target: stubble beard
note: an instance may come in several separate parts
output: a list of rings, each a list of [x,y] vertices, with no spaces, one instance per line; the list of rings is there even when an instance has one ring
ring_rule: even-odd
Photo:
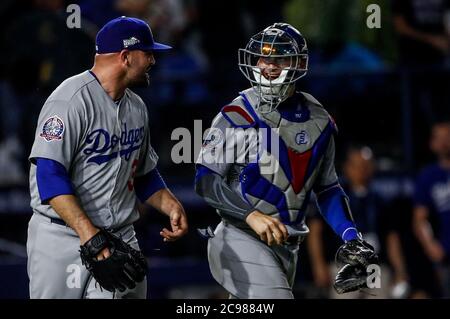
[[[150,78],[148,73],[146,71],[143,75],[136,79],[132,81],[131,81],[129,86],[132,88],[145,88],[149,87],[150,83]]]

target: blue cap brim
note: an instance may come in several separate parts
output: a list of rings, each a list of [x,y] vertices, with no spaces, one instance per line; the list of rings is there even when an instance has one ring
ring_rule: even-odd
[[[172,49],[172,47],[164,44],[155,42],[151,47],[152,50],[165,50]]]

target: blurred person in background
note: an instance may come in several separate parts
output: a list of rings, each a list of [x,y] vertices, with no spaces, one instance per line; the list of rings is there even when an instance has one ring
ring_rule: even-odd
[[[355,221],[364,238],[379,252],[382,239],[381,231],[380,218],[384,205],[382,200],[375,191],[372,186],[372,182],[376,165],[372,151],[368,146],[352,146],[347,152],[343,167],[343,181],[342,186],[349,198],[350,207]],[[322,292],[324,297],[328,295],[333,298],[342,297],[335,293],[334,289],[330,289],[337,271],[337,266],[334,261],[334,255],[338,247],[335,243],[335,236],[327,225],[319,218],[319,214],[314,213],[309,222],[310,235],[307,241],[307,246],[311,261],[311,265],[314,283]],[[382,266],[381,275],[381,289],[375,290],[376,297],[381,298],[386,297],[389,279],[389,274],[386,267]],[[360,298],[369,297],[370,295],[359,292],[353,292],[341,296],[347,298]]]
[[[432,152],[436,155],[437,161],[424,168],[420,173],[416,181],[413,226],[414,232],[422,246],[426,254],[435,265],[438,271],[442,285],[444,297],[450,298],[450,119],[433,125],[429,145]]]
[[[450,95],[448,89],[450,81],[449,57],[450,49],[450,0],[393,0],[392,4],[394,28],[396,32],[399,55],[400,77],[402,85],[403,116],[411,117],[412,125],[416,131],[427,131],[431,125],[447,113],[450,106]],[[410,142],[410,149],[406,155],[410,157],[409,169],[419,169],[418,164],[430,160],[426,157],[428,153],[426,147],[427,143],[426,134],[415,134],[414,143]]]
[[[65,2],[61,0],[35,0],[17,7],[19,5],[6,4],[0,10],[1,14],[3,31],[0,37],[0,67],[1,71],[0,86],[0,110],[3,115],[0,119],[0,170],[5,173],[0,176],[0,185],[27,185],[26,173],[28,166],[26,154],[31,147],[33,134],[40,109],[46,98],[54,88],[66,78],[82,71],[91,65],[94,52],[94,41],[81,29],[69,29],[66,24]],[[3,21],[9,21],[8,25]]]
[[[450,9],[450,1],[446,0],[395,0],[392,2],[393,8],[393,21],[394,27],[398,35],[399,47],[401,62],[410,66],[415,67],[421,66],[427,64],[431,65],[436,64],[442,64],[449,52],[450,46],[449,30],[446,27],[446,14]]]
[[[432,263],[424,252],[421,245],[413,232],[413,200],[411,195],[405,194],[396,197],[390,202],[384,214],[386,230],[386,256],[392,269],[391,292],[391,298],[409,298],[413,299],[436,298],[440,297],[442,294],[437,275]]]
[[[284,12],[287,20],[298,26],[302,26],[311,37],[311,60],[314,65],[311,78],[305,79],[305,85],[312,94],[328,105],[336,120],[340,125],[340,140],[358,143],[367,143],[374,146],[380,154],[384,152],[383,148],[388,148],[397,141],[389,136],[383,136],[387,131],[377,129],[381,126],[398,125],[393,119],[397,117],[390,112],[390,117],[383,115],[388,113],[381,110],[388,104],[384,102],[387,98],[392,100],[392,92],[385,87],[395,87],[390,84],[389,69],[390,64],[395,60],[395,42],[390,21],[390,0],[380,0],[376,2],[380,7],[382,13],[380,17],[381,29],[371,29],[365,26],[368,17],[367,8],[373,1],[367,0],[289,0],[284,7]],[[377,145],[379,140],[388,139],[390,143],[384,143],[381,148]],[[354,121],[354,118],[370,118],[370,121]],[[366,105],[362,109],[359,105]],[[377,134],[372,133],[377,130]]]
[[[200,47],[199,33],[193,27],[197,14],[197,3],[175,0],[117,0],[113,3],[116,9],[126,15],[137,17],[145,21],[151,21],[156,37],[165,43],[168,43],[177,48],[171,54],[159,57],[159,69],[154,76],[165,81],[158,81],[151,92],[152,96],[148,99],[157,100],[159,105],[168,105],[168,107],[176,107],[181,104],[190,105],[203,102],[211,93],[205,89],[207,85],[205,75],[208,67],[205,55]],[[146,97],[146,92],[138,92],[140,93]]]
[[[152,22],[152,30],[161,42],[173,44],[176,39],[180,36],[187,23],[187,19],[186,13],[184,10],[184,4],[182,0],[115,0],[114,5],[115,9],[126,15],[135,17],[143,20]]]

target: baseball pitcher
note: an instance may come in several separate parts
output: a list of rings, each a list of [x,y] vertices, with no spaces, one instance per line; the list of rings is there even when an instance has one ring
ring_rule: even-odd
[[[92,69],[67,79],[49,96],[40,113],[30,159],[30,186],[33,215],[29,223],[27,245],[30,298],[146,298],[147,261],[139,248],[133,225],[138,218],[137,201],[146,202],[170,218],[171,229],[164,229],[160,232],[165,241],[173,241],[184,235],[188,228],[186,216],[182,206],[166,186],[157,168],[158,157],[150,144],[149,116],[145,105],[141,98],[130,90],[130,86],[147,86],[149,82],[148,71],[156,63],[152,51],[170,49],[170,47],[154,41],[150,28],[146,22],[135,18],[121,17],[107,23],[97,34],[95,63]]]

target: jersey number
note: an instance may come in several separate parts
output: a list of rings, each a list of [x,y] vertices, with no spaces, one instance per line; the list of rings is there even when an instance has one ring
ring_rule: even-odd
[[[138,163],[138,159],[134,159],[133,164],[132,162],[132,167],[131,176],[127,183],[128,187],[128,189],[130,192],[133,191],[134,187],[134,179],[136,172],[137,165]]]

